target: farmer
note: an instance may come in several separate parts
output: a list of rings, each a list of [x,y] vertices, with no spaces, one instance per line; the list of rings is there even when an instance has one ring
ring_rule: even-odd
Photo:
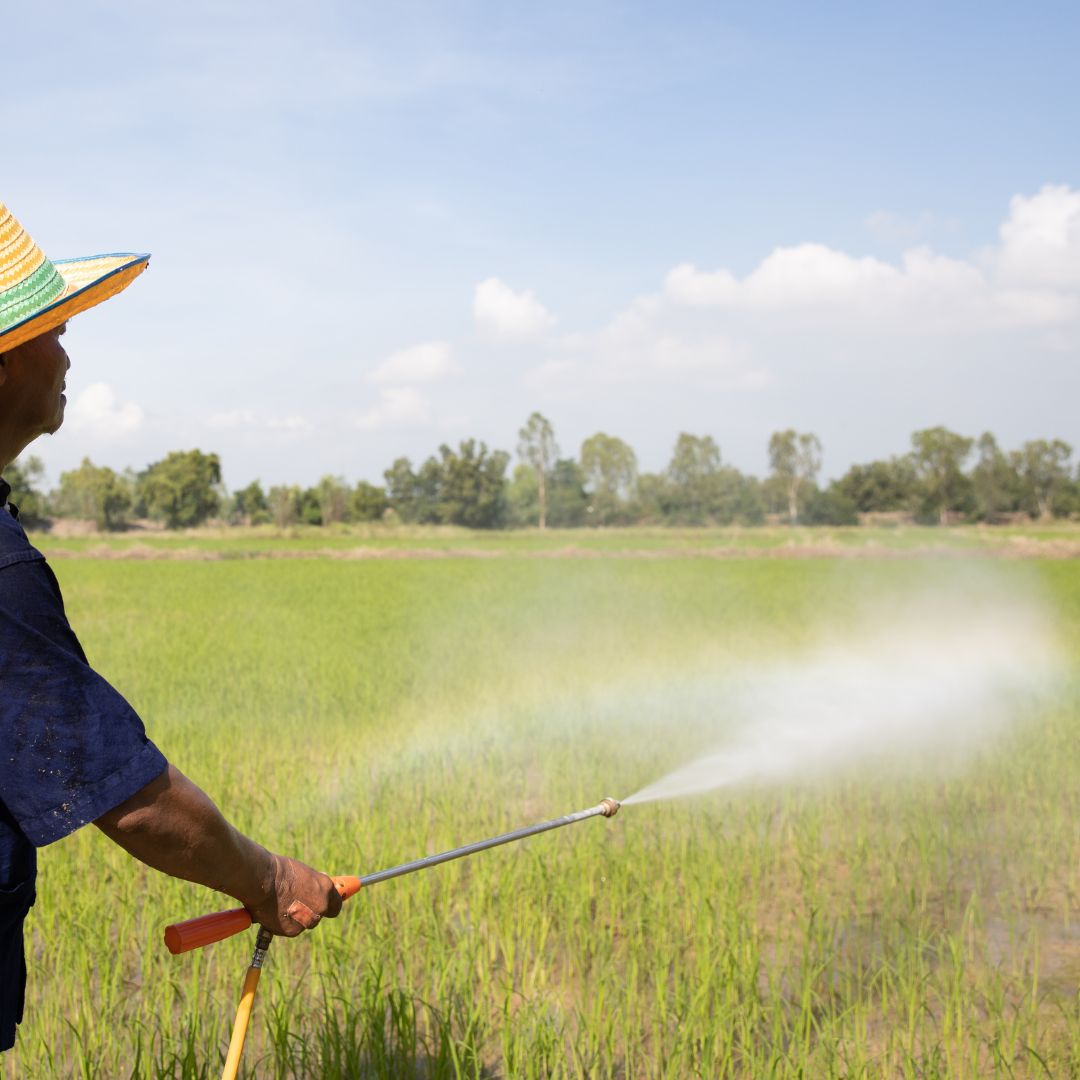
[[[276,934],[293,937],[340,912],[341,900],[329,877],[295,860],[268,851],[230,826],[209,797],[172,765],[145,735],[143,723],[127,701],[91,668],[66,618],[58,582],[42,555],[29,542],[8,499],[11,487],[0,479],[0,1051],[12,1048],[22,1015],[26,980],[22,924],[35,899],[36,851],[91,822],[134,857],[159,871],[227,893],[249,909],[254,920]],[[65,375],[70,363],[61,341],[67,319],[121,291],[148,266],[148,255],[109,255],[52,264],[0,203],[0,472],[40,435],[54,433],[63,422]]]

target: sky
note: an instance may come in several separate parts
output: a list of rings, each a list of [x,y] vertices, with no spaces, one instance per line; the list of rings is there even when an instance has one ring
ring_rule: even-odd
[[[630,443],[644,472],[664,468],[679,432],[714,436],[727,463],[763,476],[770,433],[791,427],[820,436],[826,477],[909,448],[912,431],[941,424],[974,437],[989,429],[1007,449],[1038,437],[1080,443],[1076,406],[1080,352],[1080,141],[1078,137],[1080,6],[1062,3],[606,3],[364,3],[192,0],[183,5],[57,0],[3,11],[8,52],[0,93],[7,138],[0,156],[0,197],[51,259],[120,251],[151,252],[150,270],[121,295],[71,321],[64,341],[72,360],[65,427],[34,444],[52,483],[86,456],[120,470],[194,447],[220,454],[227,485],[312,483],[325,473],[376,482],[398,456],[419,463],[441,445],[472,437],[511,452],[532,410],[550,418],[565,456],[599,430]]]

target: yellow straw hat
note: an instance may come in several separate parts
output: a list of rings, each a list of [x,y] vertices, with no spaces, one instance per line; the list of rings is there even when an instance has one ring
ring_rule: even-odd
[[[148,266],[149,254],[109,254],[52,263],[47,258],[4,205],[0,202],[0,353],[6,352],[58,326],[71,317],[98,304],[127,287]]]

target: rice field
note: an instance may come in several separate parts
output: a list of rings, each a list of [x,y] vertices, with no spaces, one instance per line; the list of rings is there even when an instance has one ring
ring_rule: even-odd
[[[1020,702],[1018,721],[961,761],[915,760],[900,770],[857,768],[781,786],[752,784],[690,800],[648,804],[370,889],[349,901],[339,919],[271,948],[241,1072],[250,1078],[306,1078],[1058,1077],[1080,1075],[1080,694],[1069,679],[1050,698]],[[802,654],[823,632],[842,633],[870,603],[966,574],[958,561],[571,559],[112,561],[94,558],[53,562],[90,660],[135,704],[157,744],[251,836],[332,873],[365,873],[633,792],[696,752],[703,695],[746,666]],[[234,904],[141,867],[90,827],[40,852],[39,899],[28,923],[29,998],[17,1048],[0,1062],[2,1078],[192,1079],[218,1076],[254,932],[176,959],[160,943],[166,923]],[[1053,609],[1070,664],[1080,644],[1080,563],[1039,561],[993,565],[994,588],[1039,592]]]

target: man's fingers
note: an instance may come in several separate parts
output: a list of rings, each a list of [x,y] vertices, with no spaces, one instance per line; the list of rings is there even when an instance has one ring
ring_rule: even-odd
[[[305,904],[301,901],[295,899],[290,906],[287,912],[288,917],[292,919],[308,930],[315,928],[321,920],[321,916],[317,915]]]

